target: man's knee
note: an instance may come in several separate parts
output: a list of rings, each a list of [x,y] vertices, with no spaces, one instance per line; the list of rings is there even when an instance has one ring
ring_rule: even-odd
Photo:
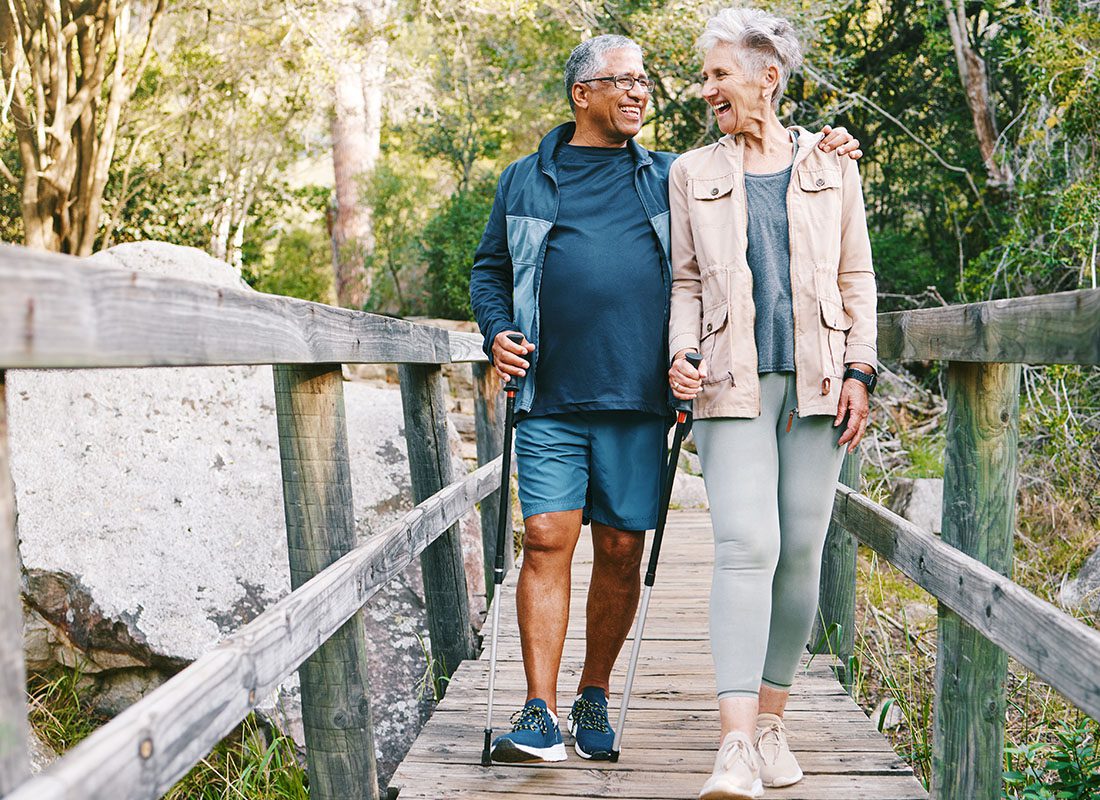
[[[593,544],[596,558],[604,563],[621,567],[625,570],[638,571],[644,550],[644,542],[645,538],[643,532],[628,532],[602,526],[593,525]]]
[[[526,560],[532,558],[563,556],[571,556],[579,531],[579,520],[573,522],[571,512],[551,512],[533,515],[525,519],[524,551]]]

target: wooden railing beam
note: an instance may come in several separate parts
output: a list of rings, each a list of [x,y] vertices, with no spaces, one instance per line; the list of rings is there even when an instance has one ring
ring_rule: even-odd
[[[424,502],[232,634],[198,660],[113,719],[48,768],[6,796],[6,800],[142,800],[163,795],[243,719],[245,715],[317,649],[317,643],[330,637],[385,584],[402,572],[440,532],[462,517],[474,504],[499,485],[500,461],[479,469]]]
[[[459,525],[455,523],[421,554],[421,563],[428,619],[433,674],[437,696],[445,694],[446,680],[463,660],[476,658],[477,648],[469,612],[469,601]],[[399,371],[413,499],[417,502],[432,495],[454,480],[447,428],[447,415],[441,367],[431,365],[401,365]]]
[[[54,368],[242,365],[312,363],[450,363],[450,337],[445,330],[382,316],[243,289],[234,289],[159,275],[92,265],[80,259],[0,244],[0,368]]]
[[[274,377],[285,515],[292,589],[297,589],[355,548],[356,536],[342,376],[340,364],[274,367]],[[302,695],[303,721],[309,767],[311,797],[316,800],[379,799],[379,788],[371,719],[366,628],[361,614],[354,614],[298,668]]]
[[[5,373],[0,369],[0,797],[20,784],[30,773],[28,745],[29,729],[27,718],[25,660],[23,645],[23,612],[20,594],[21,572],[16,523],[14,486],[11,479]]]
[[[951,362],[948,369],[946,441],[942,541],[971,556],[1011,579],[1012,572],[1016,492],[1020,365]],[[999,800],[1001,794],[1008,655],[941,602],[939,609],[932,770],[933,793],[940,800]]]
[[[878,314],[878,355],[881,360],[902,361],[947,360],[967,362],[1100,365],[1100,288],[934,308]]]
[[[826,535],[822,563],[818,613],[810,640],[812,652],[835,655],[839,661],[840,679],[847,689],[851,688],[850,659],[854,652],[856,593],[857,544],[855,537],[841,526],[831,521]],[[855,453],[846,455],[838,482],[859,492],[861,473],[861,461],[858,449]]]

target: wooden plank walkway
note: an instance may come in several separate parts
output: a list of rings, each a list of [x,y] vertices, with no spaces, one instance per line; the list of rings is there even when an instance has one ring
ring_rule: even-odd
[[[585,761],[575,754],[564,720],[574,695],[583,660],[585,602],[591,565],[590,536],[584,531],[574,560],[571,614],[558,693],[568,760],[557,764],[480,766],[488,668],[488,646],[479,661],[465,661],[453,676],[446,695],[392,779],[390,792],[402,800],[418,798],[538,798],[695,798],[713,764],[719,728],[707,627],[712,545],[709,516],[703,512],[671,512],[649,614],[619,764]],[[904,800],[928,797],[920,783],[833,676],[826,658],[817,657],[803,665],[786,716],[791,743],[807,776],[795,787],[766,790],[765,798],[792,800]],[[516,569],[504,584],[494,733],[507,731],[509,716],[524,703],[525,690],[514,604]],[[613,692],[621,688],[631,647],[628,639],[612,677]],[[613,725],[618,712],[617,695],[612,700],[611,718]]]

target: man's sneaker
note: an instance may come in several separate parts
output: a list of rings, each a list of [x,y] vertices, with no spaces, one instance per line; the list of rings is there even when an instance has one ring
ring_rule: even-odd
[[[566,759],[566,752],[556,716],[549,711],[544,701],[540,699],[532,699],[527,702],[523,708],[512,717],[513,726],[512,731],[497,738],[492,744],[491,759],[496,762],[515,763],[538,761],[562,761]]]
[[[575,700],[568,717],[570,733],[575,737],[575,750],[582,758],[596,760],[609,760],[614,740],[614,733],[608,721],[607,706],[608,701],[603,689],[596,687],[585,687]]]
[[[793,785],[802,779],[803,773],[789,747],[784,724],[778,715],[762,713],[757,716],[755,739],[755,748],[760,760],[760,774],[764,786],[774,788]]]
[[[751,741],[745,734],[735,731],[725,737],[717,755],[712,775],[704,785],[699,795],[700,800],[753,800],[763,795],[763,788],[758,765],[758,757]]]

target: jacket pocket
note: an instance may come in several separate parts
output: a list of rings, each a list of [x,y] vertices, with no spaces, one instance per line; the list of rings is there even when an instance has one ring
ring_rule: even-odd
[[[732,193],[735,175],[730,174],[716,178],[694,178],[691,183],[693,201],[691,208],[691,216],[696,225],[703,227],[712,227],[730,225],[733,221]]]
[[[818,192],[829,189],[839,189],[842,185],[840,171],[835,169],[815,169],[803,168],[798,171],[799,186],[803,192]]]
[[[821,330],[823,343],[822,352],[823,371],[826,376],[840,377],[844,370],[844,355],[848,330],[852,327],[852,318],[845,312],[840,304],[825,298],[818,298],[822,326]]]
[[[709,375],[704,381],[704,385],[716,383],[733,376],[729,369],[730,354],[724,353],[720,345],[723,341],[722,330],[727,326],[729,309],[727,301],[704,310],[702,317],[700,341],[700,353],[707,364]]]
[[[853,323],[852,317],[845,311],[836,278],[831,270],[819,268],[814,272],[814,280],[821,321],[822,362],[824,376],[840,377],[843,373],[847,333],[851,328]]]

